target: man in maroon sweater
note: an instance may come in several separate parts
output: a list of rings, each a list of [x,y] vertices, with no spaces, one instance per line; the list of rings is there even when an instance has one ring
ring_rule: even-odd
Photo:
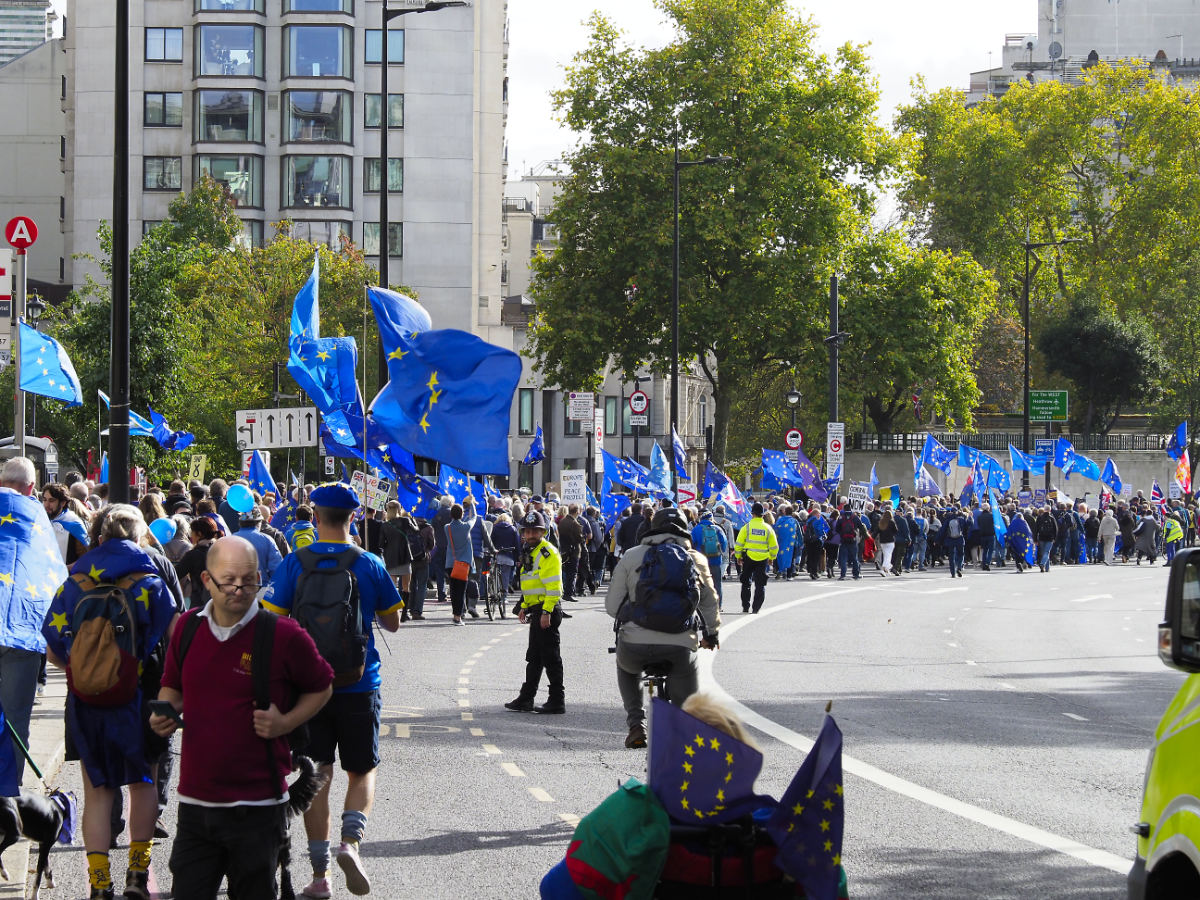
[[[184,723],[180,773],[178,827],[170,862],[175,900],[214,900],[223,877],[228,878],[230,895],[242,898],[275,898],[275,874],[280,844],[286,839],[284,806],[292,756],[285,736],[316,714],[331,696],[333,673],[304,629],[291,618],[276,618],[270,670],[270,708],[256,710],[251,673],[259,580],[257,552],[248,541],[229,536],[212,544],[202,578],[212,598],[204,608],[187,613],[208,620],[197,629],[180,671],[179,654],[184,619],[172,634],[159,696],[181,711]],[[178,725],[173,718],[152,714],[149,726],[160,735],[171,734]],[[270,741],[276,758],[273,765],[263,742]]]

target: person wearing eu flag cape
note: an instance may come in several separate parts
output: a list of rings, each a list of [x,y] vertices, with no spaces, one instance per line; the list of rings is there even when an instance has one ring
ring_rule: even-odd
[[[150,555],[138,546],[149,537],[147,525],[136,507],[119,503],[105,508],[96,546],[78,560],[50,606],[43,625],[48,661],[68,671],[69,692],[66,710],[66,760],[80,760],[84,787],[83,832],[92,900],[114,897],[108,854],[112,837],[110,819],[116,791],[128,785],[130,798],[130,844],[125,897],[149,899],[148,874],[157,807],[154,762],[166,748],[166,741],[149,731],[147,704],[157,687],[158,665],[151,662],[154,650],[176,620],[176,603]],[[101,617],[88,617],[85,611],[98,593],[114,585],[120,588],[136,640],[132,648],[138,674],[130,686],[121,678],[109,693],[89,694],[80,686],[85,667],[95,656],[73,659],[76,644],[86,640]]]

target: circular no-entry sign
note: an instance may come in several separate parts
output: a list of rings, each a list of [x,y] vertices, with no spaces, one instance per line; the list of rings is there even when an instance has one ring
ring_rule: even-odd
[[[792,428],[785,431],[785,445],[788,449],[797,450],[802,446],[803,438],[803,433],[798,429]]]
[[[24,216],[17,216],[8,221],[5,228],[5,237],[7,242],[21,253],[23,253],[36,242],[38,231],[35,223],[31,218]]]
[[[628,400],[629,405],[632,412],[639,415],[645,413],[649,405],[649,396],[643,391],[639,390],[635,390],[630,396]]]

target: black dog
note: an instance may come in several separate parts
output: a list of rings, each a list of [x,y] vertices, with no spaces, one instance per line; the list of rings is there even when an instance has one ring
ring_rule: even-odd
[[[38,899],[43,875],[49,888],[54,888],[54,877],[49,865],[49,853],[56,842],[70,843],[74,832],[75,798],[71,795],[56,790],[45,796],[22,791],[18,797],[0,797],[0,854],[23,836],[38,844],[38,859],[34,883],[30,898]],[[6,881],[10,877],[0,861],[0,875]],[[64,840],[64,832],[69,830]]]
[[[298,753],[293,753],[293,763],[300,776],[288,786],[287,821],[287,833],[279,848],[278,865],[280,872],[280,900],[296,900],[290,872],[291,858],[291,846],[290,831],[292,818],[302,816],[308,809],[316,796],[328,780],[328,776],[319,772],[318,768],[312,759]]]

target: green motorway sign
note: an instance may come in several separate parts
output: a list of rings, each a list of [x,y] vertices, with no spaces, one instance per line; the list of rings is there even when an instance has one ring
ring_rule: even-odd
[[[1068,390],[1030,390],[1030,421],[1066,421],[1068,417]]]

